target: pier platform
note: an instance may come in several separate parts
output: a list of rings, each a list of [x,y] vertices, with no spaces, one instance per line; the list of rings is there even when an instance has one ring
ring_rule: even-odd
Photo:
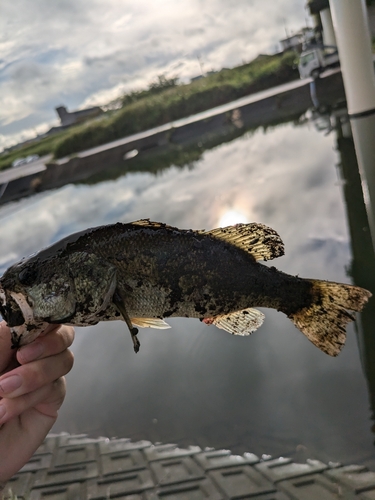
[[[33,500],[79,500],[83,499],[100,500],[120,499],[127,500],[233,500],[237,499],[274,500],[375,500],[375,473],[360,465],[326,464],[317,460],[308,460],[303,463],[295,463],[290,458],[265,456],[259,457],[251,453],[233,455],[229,450],[201,449],[198,445],[180,449],[176,444],[154,444],[145,440],[133,442],[129,439],[91,438],[84,434],[74,435],[63,433],[49,435],[31,459],[8,484],[4,492],[4,499]]]

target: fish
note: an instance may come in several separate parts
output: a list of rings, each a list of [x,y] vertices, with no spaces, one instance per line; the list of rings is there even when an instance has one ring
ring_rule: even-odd
[[[196,318],[208,325],[214,325],[234,335],[248,336],[263,324],[264,315],[257,307],[272,308],[285,314],[312,343],[328,355],[337,356],[345,343],[347,324],[355,319],[352,312],[360,312],[372,293],[357,286],[292,276],[260,262],[271,260],[284,255],[284,245],[276,230],[259,223],[248,223],[207,230],[179,229],[163,223],[143,219],[128,223],[118,223],[91,228],[70,235],[9,267],[0,279],[0,313],[10,328],[12,347],[16,348],[31,342],[50,324],[66,324],[76,326],[90,326],[102,321],[124,320],[131,335],[134,351],[139,352],[138,328],[169,328],[166,318],[183,317]]]

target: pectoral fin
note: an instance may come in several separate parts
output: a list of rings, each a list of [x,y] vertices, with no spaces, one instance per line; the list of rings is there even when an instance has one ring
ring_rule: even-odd
[[[213,324],[219,328],[224,330],[234,335],[246,336],[251,334],[261,326],[264,320],[264,314],[256,309],[250,308],[225,315],[221,315],[211,318],[202,319],[205,324]]]
[[[112,299],[113,303],[121,314],[129,329],[131,336],[133,344],[134,351],[137,353],[140,347],[140,343],[137,337],[138,329],[134,327],[126,309],[125,303],[118,289],[116,289],[113,295]]]

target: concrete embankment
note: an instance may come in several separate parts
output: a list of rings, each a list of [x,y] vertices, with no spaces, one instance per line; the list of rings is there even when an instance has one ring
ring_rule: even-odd
[[[135,170],[131,166],[133,159],[125,160],[126,155],[132,156],[132,151],[137,152],[137,159],[175,146],[186,147],[199,143],[201,147],[213,140],[241,134],[259,127],[266,127],[293,120],[305,113],[313,105],[310,93],[310,80],[293,82],[246,97],[211,110],[109,143],[78,153],[72,157],[49,162],[45,170],[10,181],[0,201],[1,204],[41,191],[58,188],[68,183],[81,182],[99,174],[105,179],[105,171],[115,165],[123,170],[123,175],[129,170]],[[316,94],[321,105],[330,105],[338,100],[344,100],[345,96],[340,71],[316,81]]]

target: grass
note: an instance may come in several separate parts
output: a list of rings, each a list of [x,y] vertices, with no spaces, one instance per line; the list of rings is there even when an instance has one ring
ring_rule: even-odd
[[[50,153],[56,158],[72,155],[80,151],[103,144],[181,118],[194,114],[231,101],[252,93],[299,78],[295,63],[296,54],[291,51],[280,55],[261,55],[249,63],[230,69],[222,69],[221,71],[184,85],[178,85],[176,79],[168,80],[159,76],[159,81],[150,85],[148,90],[130,93],[122,98],[122,106],[120,110],[107,112],[99,118],[74,127],[11,152],[0,156],[0,170],[9,167],[14,159],[32,154],[44,155]]]
[[[246,65],[232,69],[223,69],[219,73],[211,75],[186,85],[178,85],[167,89],[155,95],[148,95],[128,104],[110,116],[105,116],[100,120],[77,127],[58,144],[54,152],[57,158],[69,155],[101,144],[191,115],[231,101],[253,92],[279,84],[292,79],[298,75],[293,67],[294,53],[289,53],[282,56],[263,56]]]
[[[38,141],[27,144],[8,153],[3,153],[0,157],[0,170],[10,167],[13,161],[18,158],[25,157],[32,154],[38,154],[39,156],[43,156],[49,154],[53,154],[59,142],[67,135],[67,130],[59,133],[51,135],[41,139]]]

